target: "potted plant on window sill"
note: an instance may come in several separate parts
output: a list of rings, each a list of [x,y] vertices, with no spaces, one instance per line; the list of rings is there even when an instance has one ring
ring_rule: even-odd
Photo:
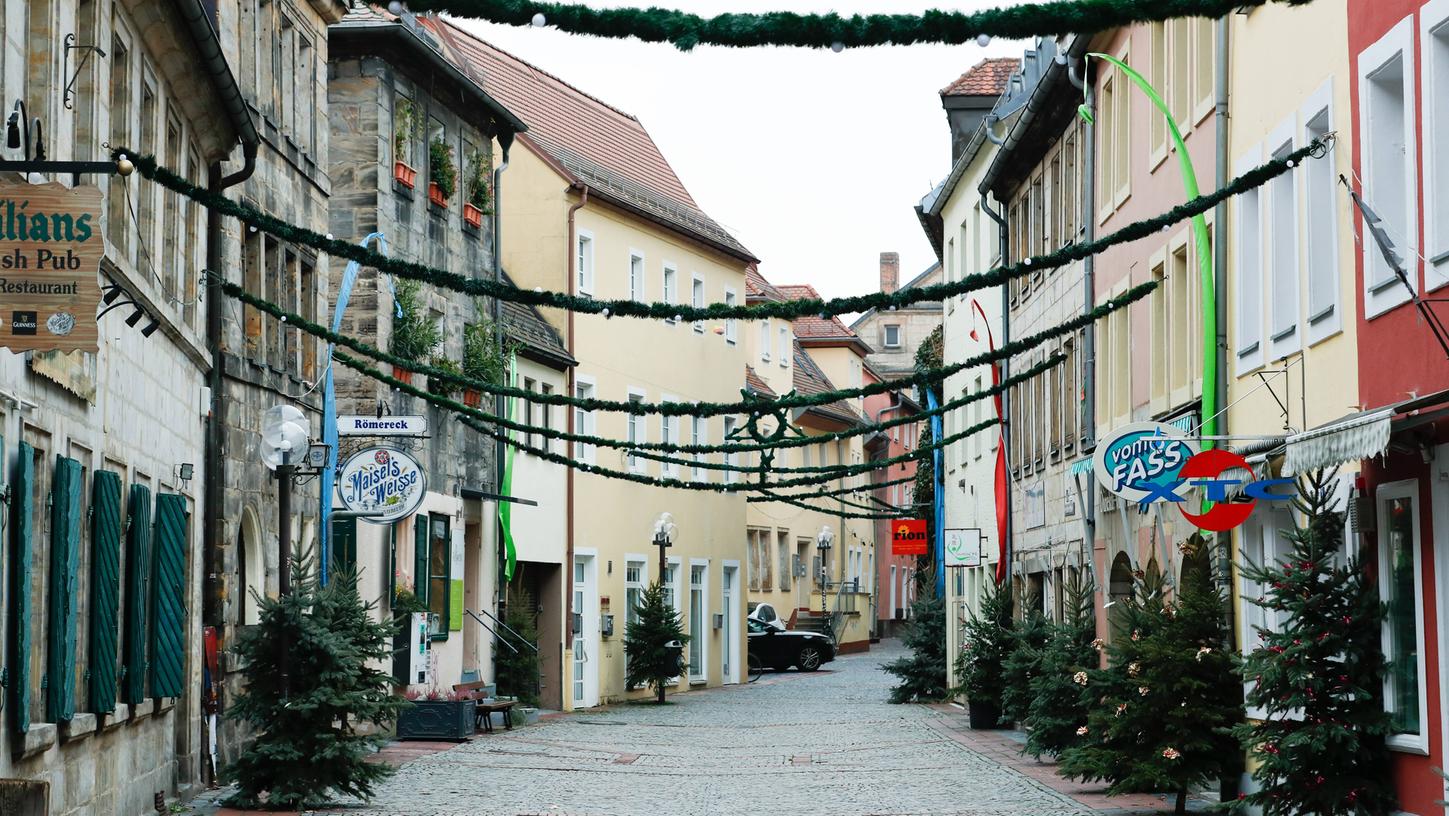
[[[454,161],[451,147],[440,136],[433,139],[429,145],[429,184],[428,188],[429,200],[432,205],[444,209],[448,208],[448,201],[456,190],[457,176],[457,169]]]
[[[411,704],[400,711],[397,722],[397,735],[399,740],[441,740],[464,741],[473,733],[476,705],[472,699],[460,699],[457,692],[434,687],[426,690],[410,689],[403,694]]]
[[[496,323],[485,318],[467,326],[464,331],[464,348],[462,372],[466,378],[494,385],[504,382],[507,374],[508,361],[513,349],[511,342],[499,336]],[[464,388],[464,403],[472,407],[480,407],[482,403],[482,392],[473,388]],[[477,308],[481,311],[481,304],[474,304]]]
[[[412,280],[403,280],[396,283],[395,300],[398,316],[393,317],[389,349],[391,354],[408,361],[421,361],[430,357],[442,341],[441,331],[435,322],[424,314],[420,283]],[[401,366],[394,364],[393,369],[395,378],[407,384],[412,384],[412,372]]]
[[[483,216],[487,214],[490,198],[488,157],[480,150],[474,150],[467,158],[468,199],[464,205],[463,212],[465,225],[475,231],[481,228]]]
[[[444,397],[451,397],[458,391],[457,383],[439,377],[429,376],[428,389],[430,393]],[[462,377],[462,367],[452,359],[440,356],[434,356],[430,362],[431,367],[453,376]]]
[[[410,190],[415,188],[417,172],[404,158],[409,154],[409,147],[418,134],[420,122],[417,111],[411,101],[404,97],[398,97],[394,107],[394,130],[393,134],[394,162],[394,178],[397,183]]]

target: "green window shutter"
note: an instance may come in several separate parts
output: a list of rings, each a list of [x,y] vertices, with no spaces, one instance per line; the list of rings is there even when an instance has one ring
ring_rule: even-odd
[[[184,688],[186,625],[185,609],[187,514],[185,497],[177,494],[159,494],[156,498],[155,549],[153,561],[151,635],[151,697],[180,697]]]
[[[79,536],[81,521],[81,463],[75,459],[57,456],[52,485],[49,574],[49,591],[46,665],[47,671],[45,683],[47,720],[51,722],[69,722],[75,713],[76,627],[79,556]]]
[[[95,473],[93,480],[91,529],[92,533],[92,547],[88,641],[88,692],[89,712],[108,713],[114,711],[116,699],[118,635],[117,621],[119,592],[119,555],[122,524],[120,501],[121,483],[117,473],[102,471]]]
[[[9,618],[11,629],[8,680],[8,693],[11,722],[16,732],[25,733],[30,723],[30,673],[32,602],[31,582],[33,550],[32,543],[33,526],[34,448],[22,441],[18,446],[11,493],[11,521],[13,556],[11,563],[11,602]]]
[[[332,520],[331,546],[332,550],[332,573],[337,574],[354,573],[356,568],[356,542],[357,520],[352,518]]]
[[[122,691],[122,700],[129,704],[139,704],[146,699],[147,649],[147,618],[151,561],[151,495],[148,487],[132,484],[129,494],[127,512],[126,575],[124,623],[125,643]]]
[[[415,565],[414,574],[415,594],[418,601],[424,605],[429,604],[428,570],[429,566],[428,555],[429,544],[428,533],[428,517],[423,514],[418,514],[414,516],[415,550]]]

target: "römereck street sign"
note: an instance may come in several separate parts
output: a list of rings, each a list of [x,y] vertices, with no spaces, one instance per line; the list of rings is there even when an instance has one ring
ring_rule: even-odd
[[[399,416],[389,415],[378,417],[371,415],[344,415],[337,418],[339,436],[421,436],[427,433],[427,417],[415,415]]]

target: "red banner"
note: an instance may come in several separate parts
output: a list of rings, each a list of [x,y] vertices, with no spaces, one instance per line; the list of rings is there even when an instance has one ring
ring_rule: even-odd
[[[926,555],[928,551],[927,521],[911,519],[892,521],[892,555]]]

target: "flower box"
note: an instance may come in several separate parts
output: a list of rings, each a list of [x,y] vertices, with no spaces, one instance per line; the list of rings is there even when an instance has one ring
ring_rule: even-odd
[[[416,700],[400,711],[397,723],[397,735],[399,740],[441,740],[464,741],[474,732],[475,704],[473,700]]]
[[[411,385],[413,372],[407,369],[394,365],[393,368],[393,375],[395,379],[405,384]]]
[[[463,401],[466,406],[477,408],[481,407],[482,399],[482,395],[480,391],[475,389],[468,388],[463,391]]]
[[[442,191],[441,187],[435,182],[429,182],[428,189],[428,195],[430,203],[441,208],[448,208],[448,202]]]
[[[464,220],[467,225],[477,229],[481,227],[483,215],[483,211],[479,208],[470,203],[465,203],[463,210]]]
[[[405,162],[400,160],[395,161],[394,172],[394,177],[396,181],[409,189],[413,189],[415,186],[417,171],[410,166]]]

